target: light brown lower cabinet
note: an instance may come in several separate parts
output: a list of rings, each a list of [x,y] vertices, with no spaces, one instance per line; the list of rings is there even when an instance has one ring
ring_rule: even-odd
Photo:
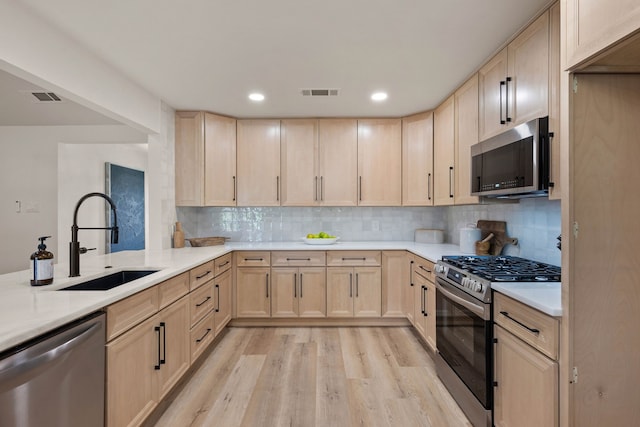
[[[402,318],[406,317],[405,312],[405,306],[406,304],[404,286],[409,281],[409,271],[407,267],[408,252],[404,251],[382,251],[382,268],[381,272],[382,276],[381,282],[382,286],[382,317],[387,317]]]
[[[236,292],[237,310],[236,314],[238,318],[267,318],[271,316],[271,289],[270,267],[239,267],[236,271]]]
[[[107,382],[106,422],[108,426],[127,426],[138,425],[148,416],[158,403],[187,370],[190,364],[189,323],[190,325],[189,298],[185,296],[107,344],[106,348],[107,368],[106,372]]]
[[[327,272],[327,317],[381,317],[381,267],[328,267]]]
[[[414,313],[413,320],[415,328],[426,341],[432,350],[436,351],[436,317],[435,284],[418,272],[414,272],[414,280],[413,285],[415,298],[414,299]]]
[[[278,267],[271,270],[272,278],[271,317],[295,317],[318,318],[326,317],[326,269],[322,267]]]
[[[495,347],[495,371],[494,376],[496,384],[494,388],[494,425],[498,427],[503,426],[535,427],[544,426],[554,427],[558,425],[558,363],[544,355],[512,334],[496,324],[494,328],[494,335],[497,340]]]

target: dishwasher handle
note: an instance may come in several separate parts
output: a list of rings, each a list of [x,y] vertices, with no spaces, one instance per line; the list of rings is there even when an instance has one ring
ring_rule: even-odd
[[[18,385],[26,382],[40,373],[50,364],[55,362],[74,349],[78,347],[88,340],[95,332],[101,330],[102,322],[96,322],[80,331],[73,331],[73,334],[63,333],[54,336],[39,344],[37,344],[0,362],[0,393],[6,389],[14,388]],[[14,385],[15,381],[19,381],[18,383]]]

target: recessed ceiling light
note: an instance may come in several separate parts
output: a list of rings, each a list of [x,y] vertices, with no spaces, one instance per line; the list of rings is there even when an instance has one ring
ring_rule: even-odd
[[[388,96],[387,93],[383,92],[376,92],[371,95],[371,99],[375,101],[381,101],[386,100]]]
[[[263,94],[259,93],[252,93],[249,95],[249,99],[253,101],[262,101],[266,98],[265,97]]]

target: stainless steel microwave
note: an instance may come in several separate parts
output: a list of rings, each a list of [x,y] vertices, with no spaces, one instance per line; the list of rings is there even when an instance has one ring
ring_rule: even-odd
[[[514,198],[544,196],[548,194],[549,185],[550,147],[550,140],[552,136],[548,129],[548,116],[532,120],[472,146],[471,151],[471,186],[473,195],[502,198]]]

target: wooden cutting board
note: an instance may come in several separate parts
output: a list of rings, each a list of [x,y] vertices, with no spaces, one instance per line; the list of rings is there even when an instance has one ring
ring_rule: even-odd
[[[494,235],[490,242],[489,254],[494,255],[500,255],[504,246],[507,244],[517,244],[518,242],[517,238],[511,238],[506,235],[506,221],[478,220],[477,222],[477,226],[481,231],[481,240],[485,238],[488,234],[493,233]]]

